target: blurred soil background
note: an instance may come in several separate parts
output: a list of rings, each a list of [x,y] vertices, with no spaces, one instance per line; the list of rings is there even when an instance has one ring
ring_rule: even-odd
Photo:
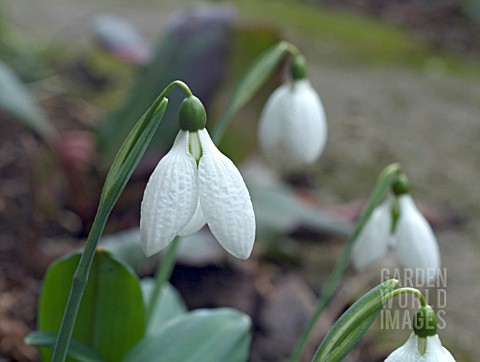
[[[327,112],[329,131],[327,148],[313,169],[288,168],[276,160],[247,150],[255,146],[255,127],[261,107],[273,86],[273,82],[236,118],[221,147],[235,161],[245,161],[245,170],[262,160],[262,173],[266,164],[275,169],[280,178],[295,189],[297,197],[347,223],[353,223],[382,169],[390,162],[400,162],[411,181],[413,197],[434,228],[440,244],[443,266],[447,271],[446,329],[440,331],[442,341],[459,361],[475,361],[480,353],[479,283],[480,195],[477,184],[480,179],[480,3],[476,1],[385,1],[381,0],[243,1],[214,3],[232,5],[237,26],[270,31],[296,44],[308,59],[310,80],[320,94]],[[94,205],[100,188],[98,174],[83,170],[83,179],[76,179],[74,174],[51,172],[61,162],[99,163],[97,170],[105,167],[96,156],[88,130],[97,125],[107,111],[118,105],[133,82],[135,71],[131,64],[112,62],[94,45],[89,27],[95,15],[106,12],[128,19],[150,43],[154,43],[175,12],[196,3],[192,1],[142,1],[17,0],[1,2],[17,50],[5,59],[26,83],[47,115],[65,137],[56,160],[46,157],[45,144],[7,113],[0,113],[0,361],[37,361],[36,349],[23,344],[23,337],[35,327],[36,305],[44,272],[52,260],[83,245],[92,211],[86,205]],[[178,264],[171,279],[191,307],[234,306],[249,313],[255,322],[251,361],[281,361],[288,355],[346,239],[329,231],[319,232],[299,224],[287,233],[282,233],[275,248],[259,241],[252,259],[245,263],[231,260],[203,265]],[[381,263],[360,274],[350,268],[315,336],[317,341],[348,304],[379,281]],[[148,171],[161,154],[157,153],[138,171],[115,210],[106,232],[118,231],[138,226],[139,203]],[[378,323],[362,340],[346,361],[381,361],[410,335],[409,329],[383,331]],[[225,85],[218,91],[209,113],[215,117],[227,98],[229,87]],[[232,68],[227,71],[238,75],[242,69]],[[386,258],[387,266],[395,266],[393,259]],[[79,151],[71,157],[61,156]]]

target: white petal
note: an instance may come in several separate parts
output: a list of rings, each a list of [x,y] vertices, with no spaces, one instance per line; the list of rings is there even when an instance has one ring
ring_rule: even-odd
[[[264,151],[270,150],[282,141],[285,127],[285,112],[287,109],[289,93],[288,84],[285,83],[274,90],[268,99],[262,111],[260,118],[258,130],[258,136],[260,144]]]
[[[203,154],[200,160],[198,172],[199,192],[201,207],[211,231],[222,246],[234,256],[244,259],[248,258],[252,250],[255,237],[255,218],[252,205],[248,191],[241,175],[233,163],[216,148],[206,130],[200,130],[199,133]]]
[[[325,146],[327,135],[327,126],[324,108],[318,95],[308,80],[304,79],[292,83],[288,99],[288,108],[284,110],[286,119],[285,122],[284,137],[287,149],[295,158],[304,163],[308,164],[313,162],[319,157]]]
[[[188,152],[188,132],[180,131],[171,150],[161,160],[152,174],[146,187],[141,207],[140,227],[142,248],[146,256],[150,256],[160,251],[182,230],[192,217],[198,204],[198,188],[196,178],[196,164],[194,159]]]
[[[366,224],[363,230],[354,244],[352,250],[352,261],[356,269],[361,270],[376,260],[383,257],[387,254],[392,237],[390,233],[391,223],[391,218],[390,211],[392,199],[388,198],[374,210],[369,220]]]
[[[412,333],[406,343],[391,353],[384,362],[415,362],[423,360],[418,350],[418,337],[413,333]]]
[[[200,200],[198,200],[198,202],[197,207],[193,216],[191,219],[185,226],[178,234],[180,236],[187,236],[195,233],[201,229],[206,223],[206,220],[200,205]]]
[[[423,357],[425,362],[455,362],[455,359],[447,349],[443,347],[439,338],[437,334],[436,336],[427,337],[426,351]]]
[[[434,234],[430,226],[426,220],[416,207],[410,195],[406,194],[399,197],[400,215],[395,233],[396,245],[396,256],[398,261],[406,268],[419,269],[423,269],[429,278],[434,278],[436,272],[440,266],[440,255],[437,242]]]

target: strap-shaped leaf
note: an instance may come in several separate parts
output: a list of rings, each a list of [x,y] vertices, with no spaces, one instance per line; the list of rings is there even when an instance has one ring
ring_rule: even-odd
[[[97,250],[94,259],[88,282],[82,300],[73,334],[74,339],[92,349],[107,361],[118,361],[135,344],[143,337],[146,328],[145,311],[141,289],[137,276],[125,265],[105,250]],[[76,253],[65,258],[56,261],[49,268],[46,275],[39,303],[38,329],[42,331],[56,333],[58,332],[69,293],[71,282],[80,258],[80,253]],[[42,360],[51,361],[51,350],[42,347]]]
[[[135,346],[122,361],[127,362],[161,361],[202,362],[220,361],[243,362],[247,360],[251,337],[250,331],[251,323],[248,316],[233,309],[223,308],[208,310],[209,309],[198,310],[177,317],[166,324],[157,334],[146,337]]]
[[[269,78],[277,67],[289,48],[289,44],[285,42],[281,42],[268,49],[255,60],[245,73],[239,82],[226,108],[212,132],[212,139],[217,142],[225,130],[234,114],[252,98],[259,89]]]
[[[377,286],[364,295],[349,308],[337,321],[331,329],[319,347],[312,361],[331,362],[341,361],[351,350],[371,325],[380,312],[385,301],[385,296],[398,287],[398,281],[394,279],[390,279]]]
[[[143,155],[151,140],[165,112],[168,102],[162,93],[155,101],[152,105],[136,124],[129,135],[123,143],[114,160],[105,181],[101,199],[100,207],[103,206],[109,210],[113,207],[124,188],[140,159]]]
[[[74,359],[79,362],[104,362],[104,359],[95,351],[89,347],[82,343],[72,338],[68,352],[68,356]],[[47,347],[53,348],[55,344],[57,338],[57,334],[50,332],[38,331],[34,331],[25,337],[25,343],[31,345]]]
[[[147,334],[150,335],[157,333],[164,327],[165,323],[178,316],[187,312],[187,308],[182,298],[177,290],[169,283],[164,283],[160,296],[157,301],[157,305],[151,309],[154,312],[148,317],[147,326]],[[148,303],[151,302],[151,297],[155,284],[155,279],[151,278],[146,278],[141,280],[141,284],[146,310],[150,309]]]
[[[6,64],[0,61],[0,108],[11,114],[37,134],[43,138],[47,143],[51,142],[56,135],[56,131],[53,126],[45,117],[42,111],[33,100],[28,91],[15,74]]]

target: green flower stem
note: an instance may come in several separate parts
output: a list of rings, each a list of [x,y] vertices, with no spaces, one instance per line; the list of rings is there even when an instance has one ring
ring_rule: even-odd
[[[107,220],[109,212],[99,209],[94,221],[78,266],[73,278],[72,286],[58,336],[53,353],[52,360],[53,362],[65,360],[72,335],[76,319],[82,298],[87,282],[97,245]]]
[[[304,58],[295,45],[285,41],[281,41],[271,47],[254,59],[237,84],[231,96],[225,109],[216,123],[215,129],[211,133],[212,140],[217,144],[238,110],[247,103],[270,77],[278,66],[287,53],[296,58]]]
[[[78,266],[73,278],[72,285],[52,357],[52,362],[63,362],[66,358],[76,319],[82,298],[88,279],[96,248],[110,213],[151,140],[156,129],[161,121],[167,105],[166,95],[177,85],[189,96],[193,95],[186,84],[180,81],[174,81],[165,88],[149,109],[136,124],[118,152],[106,177],[98,209]]]
[[[411,293],[418,297],[422,308],[427,306],[426,300],[424,296],[421,292],[421,291],[415,288],[408,287],[404,287],[404,288],[397,289],[388,294],[384,296],[384,301],[388,301],[387,300],[402,294],[409,293]]]
[[[211,133],[212,140],[217,144],[227,128],[236,112],[250,100],[261,87],[271,76],[284,57],[286,53],[298,52],[295,46],[285,41],[281,41],[268,49],[258,56],[251,64],[244,73],[238,82],[231,96],[225,109],[216,123],[215,128]]]
[[[298,362],[301,355],[311,333],[318,319],[330,300],[336,288],[338,282],[346,268],[349,261],[352,248],[356,240],[375,209],[382,201],[386,192],[391,185],[402,172],[399,164],[393,163],[385,168],[379,177],[376,185],[369,199],[365,208],[348,240],[342,254],[335,265],[332,271],[319,299],[315,310],[308,322],[289,359],[289,362]]]
[[[150,321],[151,317],[154,313],[159,300],[161,295],[162,289],[166,281],[169,280],[174,267],[175,263],[176,252],[179,244],[180,239],[177,235],[170,244],[168,248],[166,253],[162,259],[157,270],[155,278],[155,285],[148,304],[147,313],[147,320]]]
[[[340,361],[346,356],[371,325],[381,311],[385,301],[384,295],[386,295],[397,288],[398,284],[398,280],[394,279],[389,279],[372,289],[361,297],[351,306],[342,315],[331,328],[314,355],[312,362],[329,361],[329,362]]]
[[[185,93],[187,97],[189,97],[193,95],[191,91],[187,85],[183,82],[179,80],[175,80],[166,87],[160,95],[159,97],[166,97],[167,94],[176,86],[180,87]]]
[[[290,43],[284,41],[283,43],[285,44],[286,50],[290,55],[294,57],[303,56],[296,46]]]

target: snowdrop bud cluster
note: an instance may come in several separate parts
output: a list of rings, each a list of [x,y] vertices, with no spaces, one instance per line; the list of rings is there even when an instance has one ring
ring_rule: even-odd
[[[255,237],[255,219],[250,196],[242,177],[233,163],[217,149],[205,127],[206,119],[205,109],[198,98],[190,96],[183,101],[179,114],[180,130],[172,148],[160,161],[150,178],[146,187],[141,207],[140,228],[142,249],[148,257],[165,248],[177,235],[184,236],[194,233],[207,224],[213,234],[222,246],[234,256],[244,259],[248,258],[252,250]]]
[[[271,150],[281,144],[292,157],[305,164],[313,163],[319,157],[325,146],[327,134],[327,126],[325,112],[319,96],[306,77],[306,64],[303,56],[297,54],[292,61],[291,72],[292,79],[276,89],[269,98],[261,114],[258,135],[261,147],[266,151]]]
[[[435,272],[440,266],[440,254],[435,236],[430,226],[415,204],[411,196],[408,192],[409,188],[405,177],[401,177],[393,186],[394,195],[389,195],[374,211],[354,245],[352,251],[352,259],[354,266],[358,269],[362,269],[374,261],[386,255],[389,249],[392,249],[398,262],[406,268],[429,270],[428,277],[435,278]]]
[[[391,353],[384,362],[455,362],[455,360],[448,350],[443,347],[437,333],[437,321],[435,313],[431,307],[427,305],[422,307],[417,310],[414,317],[412,326],[414,331],[409,338],[406,343]]]

